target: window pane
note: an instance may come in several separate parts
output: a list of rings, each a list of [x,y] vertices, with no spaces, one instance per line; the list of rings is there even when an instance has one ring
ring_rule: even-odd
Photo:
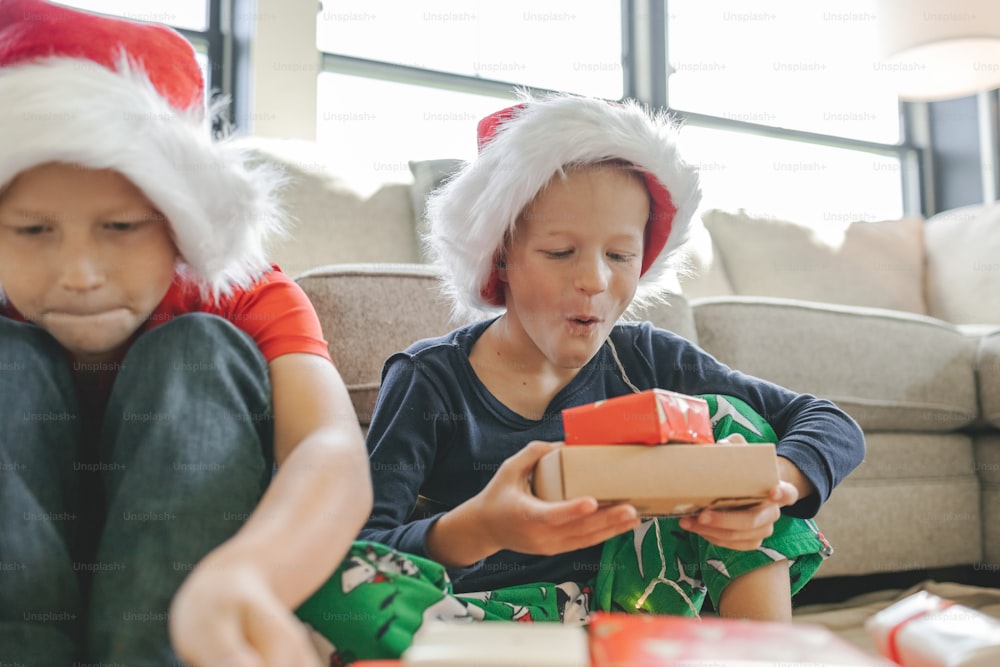
[[[703,195],[702,207],[734,211],[742,208],[752,215],[790,220],[822,226],[824,222],[873,221],[902,218],[902,183],[899,160],[864,152],[689,126],[680,130],[680,149],[687,160],[699,166]]]
[[[318,78],[317,140],[325,148],[337,173],[350,174],[358,187],[375,186],[384,182],[407,182],[412,180],[407,161],[445,158],[472,159],[476,152],[476,127],[480,118],[509,105],[515,101],[322,72]]]
[[[623,72],[621,62],[621,3],[616,1],[581,3],[570,0],[511,0],[471,3],[466,0],[325,0],[318,18],[317,41],[320,51],[460,74],[617,99],[623,95]]]
[[[148,0],[139,4],[132,0],[60,0],[59,4],[97,12],[119,16],[134,20],[168,24],[175,27],[199,31],[204,31],[208,29],[207,14],[207,0]]]
[[[669,0],[668,47],[672,70],[668,90],[670,107],[757,123],[887,143],[900,141],[899,103],[885,80],[888,75],[878,64],[876,53],[875,0],[845,0],[835,3],[818,3],[789,0],[762,0],[750,4],[737,0]]]

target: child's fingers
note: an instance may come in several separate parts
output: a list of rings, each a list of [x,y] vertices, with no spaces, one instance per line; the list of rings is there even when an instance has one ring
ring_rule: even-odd
[[[557,529],[569,525],[575,524],[598,511],[598,503],[593,497],[583,497],[560,501],[545,501],[532,497],[526,507],[527,518],[534,522],[545,524],[546,529]]]
[[[284,667],[288,665],[300,665],[304,667],[321,667],[321,662],[318,654],[309,641],[304,627],[283,608],[268,607],[267,609],[257,609],[252,627],[252,640],[264,658],[263,664],[267,667]]]
[[[194,667],[265,667],[264,663],[258,655],[247,643],[238,626],[230,623],[222,623],[193,639],[182,654],[183,659]]]
[[[679,525],[684,529],[697,534],[716,545],[737,550],[750,550],[758,548],[764,540],[772,534],[774,522],[780,517],[780,508],[772,503],[761,503],[748,509],[733,511],[706,511],[695,517],[683,517]]]
[[[770,490],[769,495],[770,500],[780,507],[793,505],[799,498],[799,493],[795,486],[788,482],[780,481],[777,485]]]
[[[567,536],[568,540],[563,550],[567,551],[582,548],[601,543],[624,532],[635,529],[641,521],[634,507],[630,505],[620,505],[603,509],[580,524]]]

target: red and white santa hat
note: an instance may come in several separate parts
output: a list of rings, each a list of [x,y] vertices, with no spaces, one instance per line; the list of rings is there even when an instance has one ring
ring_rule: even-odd
[[[647,226],[639,287],[633,304],[644,304],[663,291],[663,280],[680,265],[677,251],[687,239],[689,224],[701,198],[696,169],[682,160],[677,151],[677,125],[663,113],[649,114],[633,101],[615,102],[555,92],[536,99],[522,93],[522,102],[486,117],[478,125],[479,155],[428,197],[427,216],[430,227],[426,240],[443,272],[444,289],[452,299],[456,316],[461,318],[478,317],[502,310],[504,293],[496,274],[505,240],[509,238],[522,211],[555,176],[567,168],[618,159],[632,164],[644,177],[651,201],[651,213]]]
[[[0,0],[0,190],[22,171],[47,162],[67,162],[90,168],[116,170],[135,184],[168,219],[187,274],[193,274],[205,291],[219,297],[237,286],[249,284],[269,267],[263,251],[268,236],[283,226],[275,192],[281,178],[265,167],[249,168],[246,154],[226,141],[213,141],[202,76],[192,47],[178,32],[166,27],[88,13],[36,0]]]

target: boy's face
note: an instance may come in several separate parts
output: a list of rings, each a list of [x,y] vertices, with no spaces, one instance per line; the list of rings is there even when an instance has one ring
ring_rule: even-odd
[[[649,214],[649,198],[640,176],[614,164],[572,170],[565,179],[556,176],[522,215],[506,254],[506,267],[498,273],[504,283],[508,323],[525,334],[525,342],[557,368],[580,368],[594,356],[635,294],[641,269],[645,228]]]
[[[43,327],[79,361],[103,361],[116,358],[166,294],[172,280],[178,254],[165,219],[137,187],[116,171],[88,169],[61,163],[48,163],[20,173],[0,196],[0,283],[10,303],[27,319]]]

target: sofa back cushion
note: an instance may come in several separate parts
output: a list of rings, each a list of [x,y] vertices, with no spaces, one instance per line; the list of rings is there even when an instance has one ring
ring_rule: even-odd
[[[328,153],[315,142],[248,137],[238,140],[238,145],[255,160],[280,170],[287,180],[280,193],[280,201],[290,221],[289,234],[271,244],[269,258],[293,278],[311,268],[342,262],[419,262],[420,257],[408,182],[386,183],[368,187],[359,182],[353,183],[338,175],[327,165]]]
[[[924,252],[923,221],[918,218],[869,222],[824,221],[813,224],[752,216],[741,210],[735,213],[713,209],[705,212],[702,218],[713,239],[735,294],[786,298],[846,305],[885,308],[921,314],[927,314],[924,292]]]
[[[731,367],[790,388],[832,400],[858,421],[866,431],[953,431],[973,424],[979,412],[975,369],[978,339],[965,335],[958,327],[930,317],[881,309],[860,308],[763,297],[726,297],[699,300],[693,305],[700,346]]]
[[[978,205],[964,207],[941,213],[928,219],[925,231],[927,243],[927,293],[929,314],[956,324],[1000,324],[1000,202],[987,206]]]

